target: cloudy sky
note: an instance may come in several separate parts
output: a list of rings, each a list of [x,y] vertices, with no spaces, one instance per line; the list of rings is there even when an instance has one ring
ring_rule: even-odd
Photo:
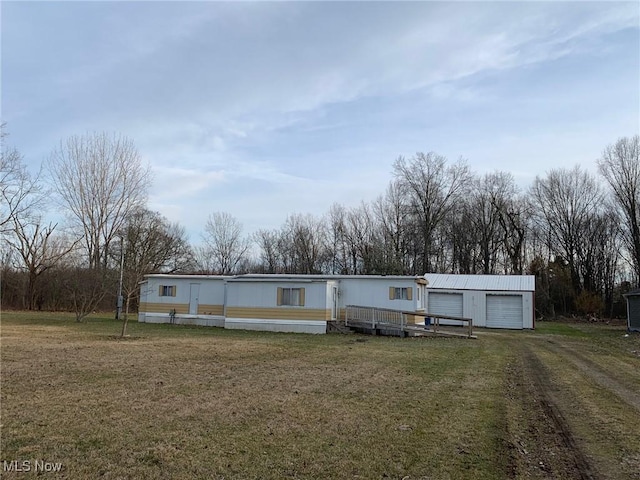
[[[119,132],[132,138],[154,176],[149,207],[186,226],[195,241],[209,212],[226,211],[241,219],[247,232],[280,226],[291,212],[324,214],[334,201],[351,207],[382,194],[392,176],[392,164],[395,158],[432,150],[454,161],[463,156],[478,174],[500,170],[511,172],[522,187],[552,168],[580,164],[595,172],[595,162],[605,145],[640,132],[640,4],[636,2],[183,2],[1,2],[2,54],[2,120],[7,122],[10,144],[18,148],[33,169],[42,163],[61,140],[71,135],[97,131]]]

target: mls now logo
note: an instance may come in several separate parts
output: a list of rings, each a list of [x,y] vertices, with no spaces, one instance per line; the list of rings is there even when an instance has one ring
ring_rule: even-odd
[[[38,473],[43,472],[45,473],[60,472],[63,466],[61,462],[49,462],[42,460],[38,460],[30,461],[32,460],[17,461],[19,460],[8,461],[4,460],[2,468],[3,472],[30,472],[32,471]]]

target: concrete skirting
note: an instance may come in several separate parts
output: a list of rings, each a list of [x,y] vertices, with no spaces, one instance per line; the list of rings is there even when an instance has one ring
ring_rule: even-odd
[[[327,321],[303,320],[285,320],[263,319],[233,318],[227,318],[225,321],[225,328],[230,329],[256,330],[260,331],[283,332],[301,333],[326,334],[327,325]]]
[[[199,315],[176,315],[173,322],[174,324],[183,325],[191,325],[215,327],[225,327],[225,322],[224,317],[219,316]],[[143,319],[137,320],[142,323],[171,323],[171,319],[169,314],[161,313],[145,313]]]

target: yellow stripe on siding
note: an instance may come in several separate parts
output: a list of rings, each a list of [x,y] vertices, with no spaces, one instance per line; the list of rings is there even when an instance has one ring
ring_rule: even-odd
[[[145,302],[141,302],[138,311],[145,313],[169,313],[171,309],[175,309],[177,314],[188,314],[189,310],[189,305],[180,303],[163,303]]]
[[[331,313],[330,309],[284,308],[239,307],[227,307],[226,318],[254,318],[267,319],[290,320],[327,320]]]
[[[198,304],[198,315],[215,315],[222,316],[224,313],[224,306],[219,304]]]

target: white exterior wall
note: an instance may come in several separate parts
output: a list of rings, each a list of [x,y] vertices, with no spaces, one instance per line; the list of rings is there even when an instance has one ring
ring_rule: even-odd
[[[344,308],[348,305],[354,305],[393,309],[397,310],[414,311],[419,310],[418,301],[418,294],[417,289],[421,286],[417,284],[415,278],[411,277],[405,278],[382,277],[378,278],[342,278],[339,280],[340,298],[340,307]],[[389,297],[389,287],[408,288],[412,288],[412,300],[391,300]]]
[[[326,333],[326,323],[331,317],[334,304],[334,286],[338,291],[336,318],[341,318],[347,305],[360,305],[410,311],[422,310],[424,298],[424,286],[416,283],[416,277],[365,277],[284,276],[270,275],[230,277],[198,275],[149,275],[141,285],[141,306],[146,305],[139,313],[139,322],[170,323],[170,310],[176,309],[175,323],[214,326],[229,328],[312,333]],[[277,306],[277,288],[305,288],[305,306]],[[390,300],[389,287],[412,288],[412,300]],[[189,314],[190,284],[199,284],[198,315]],[[176,285],[176,296],[159,296],[160,285]],[[207,305],[219,308],[219,314],[208,314]]]
[[[225,301],[225,277],[213,276],[197,276],[160,275],[147,277],[146,283],[141,284],[141,305],[148,304],[149,308],[139,313],[138,321],[148,323],[170,323],[170,312],[174,307],[177,311],[174,322],[180,324],[224,327],[224,316],[213,313],[203,313],[213,309],[205,306],[223,306]],[[191,284],[197,284],[199,289],[198,302],[198,307],[199,314],[188,314],[191,297]],[[160,296],[159,291],[160,286],[172,286],[176,286],[176,296]],[[158,305],[166,305],[165,309]]]
[[[329,286],[327,281],[281,280],[270,280],[250,280],[228,281],[227,286],[225,328],[232,329],[242,329],[281,332],[287,332],[325,334],[327,326],[326,319],[326,312],[330,307]],[[305,294],[305,301],[304,306],[277,305],[278,288],[304,288]]]
[[[487,295],[501,295],[520,296],[523,300],[523,329],[534,329],[533,319],[534,317],[534,292],[502,291],[489,291],[467,290],[441,289],[430,290],[427,286],[427,304],[426,309],[429,313],[428,296],[432,293],[443,293],[462,294],[463,298],[463,317],[473,319],[473,326],[486,327],[486,299]],[[462,322],[440,320],[442,324],[452,324],[450,325],[462,324]]]
[[[166,276],[164,277],[147,277],[146,285],[141,287],[141,302],[145,301],[151,303],[168,303],[166,304],[179,303],[188,304],[190,299],[190,283],[199,284],[200,292],[199,304],[207,304],[224,305],[224,277],[218,277],[194,276],[191,278],[175,276]],[[159,288],[162,285],[171,286],[176,285],[176,296],[159,296]],[[143,293],[146,293],[145,300],[142,300]]]
[[[290,281],[229,281],[227,284],[227,307],[256,307],[273,308],[277,307],[277,291],[278,287],[287,288],[305,288],[305,307],[290,307],[302,309],[306,308],[315,309],[327,309],[327,281],[318,282]]]

